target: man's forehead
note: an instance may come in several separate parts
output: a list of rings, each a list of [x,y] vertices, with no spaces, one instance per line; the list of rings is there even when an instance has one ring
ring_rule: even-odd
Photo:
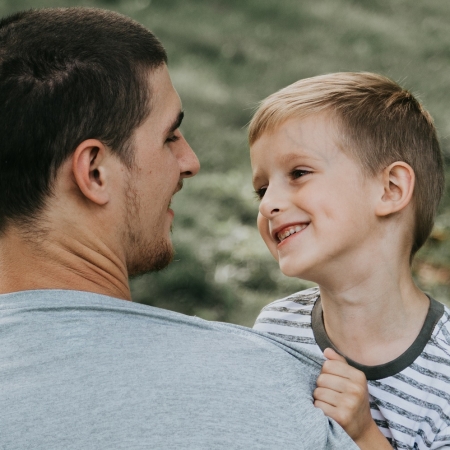
[[[173,121],[178,118],[182,109],[180,98],[171,81],[167,67],[165,64],[151,71],[148,76],[150,93],[150,114],[149,119],[153,121],[165,122],[161,125],[165,128],[172,126]]]

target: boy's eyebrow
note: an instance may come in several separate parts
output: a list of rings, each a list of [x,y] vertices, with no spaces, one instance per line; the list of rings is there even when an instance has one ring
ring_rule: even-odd
[[[257,173],[252,177],[252,184],[253,186],[257,185],[257,181],[262,177]]]
[[[311,160],[318,161],[322,159],[320,157],[313,154],[310,154],[304,153],[300,151],[295,151],[297,152],[292,152],[285,154],[280,157],[282,164],[287,164],[297,159]],[[260,178],[264,178],[263,177],[259,172],[255,172],[253,177],[252,180],[253,185],[257,184]]]
[[[293,160],[301,158],[306,159],[318,160],[320,158],[314,155],[310,154],[304,153],[301,151],[297,151],[295,152],[291,152],[281,156],[281,159],[283,163],[288,163],[292,161]]]

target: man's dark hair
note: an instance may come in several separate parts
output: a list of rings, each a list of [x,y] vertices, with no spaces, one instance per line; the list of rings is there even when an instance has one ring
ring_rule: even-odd
[[[11,223],[22,225],[32,223],[44,206],[47,198],[51,195],[53,182],[59,167],[85,139],[95,138],[108,146],[130,167],[133,158],[130,140],[133,132],[150,113],[150,101],[149,70],[157,68],[168,61],[166,52],[155,36],[137,22],[114,12],[90,8],[63,8],[55,9],[31,10],[14,14],[0,21],[0,234]]]

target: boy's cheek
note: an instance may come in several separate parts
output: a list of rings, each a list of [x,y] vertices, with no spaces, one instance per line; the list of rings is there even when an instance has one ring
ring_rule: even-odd
[[[278,252],[276,246],[276,244],[271,237],[268,220],[259,212],[257,220],[257,224],[260,234],[271,253],[274,258],[278,261]]]

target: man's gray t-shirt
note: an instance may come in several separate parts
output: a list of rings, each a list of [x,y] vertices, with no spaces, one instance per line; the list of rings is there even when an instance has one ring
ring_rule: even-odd
[[[317,357],[282,340],[235,325],[210,322],[160,309],[86,292],[59,290],[42,290],[0,295],[0,449],[6,449],[228,449],[358,449],[338,425],[313,406],[312,392],[322,364]]]

